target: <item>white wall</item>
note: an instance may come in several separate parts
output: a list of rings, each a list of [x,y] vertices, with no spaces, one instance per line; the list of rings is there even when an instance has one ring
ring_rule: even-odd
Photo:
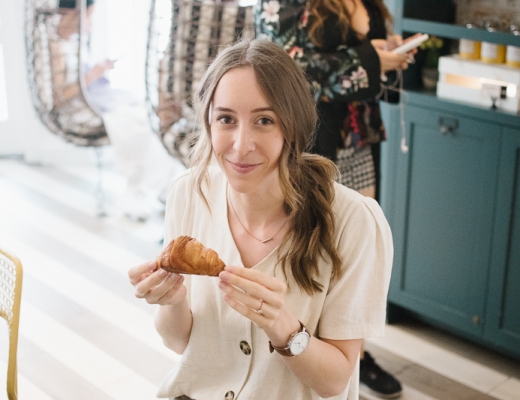
[[[17,155],[23,156],[28,162],[47,164],[89,162],[94,161],[92,149],[81,148],[68,144],[47,130],[39,120],[32,105],[26,73],[24,31],[24,0],[0,0],[0,43],[3,47],[8,113],[8,119],[0,122],[0,156]],[[135,91],[139,96],[144,96],[144,59],[146,52],[147,31],[150,0],[97,0],[96,4],[92,43],[96,59],[123,56],[112,73],[111,79],[119,86]]]
[[[23,30],[23,17],[24,1],[0,0],[0,43],[3,48],[3,52],[7,106],[7,120],[0,121],[0,156],[11,155],[23,155],[28,145],[29,139],[33,133],[37,136],[46,134],[45,130],[34,113],[29,95],[28,83],[25,71],[25,48]]]

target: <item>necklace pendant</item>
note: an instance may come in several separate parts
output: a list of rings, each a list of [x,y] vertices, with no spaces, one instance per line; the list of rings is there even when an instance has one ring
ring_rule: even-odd
[[[266,243],[274,239],[274,236],[268,239],[262,240],[261,243]]]

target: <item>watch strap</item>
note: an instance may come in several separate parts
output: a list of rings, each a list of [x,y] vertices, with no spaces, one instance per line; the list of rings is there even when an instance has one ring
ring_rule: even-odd
[[[307,332],[306,328],[301,321],[299,321],[300,325],[300,329],[297,331],[291,334],[288,340],[286,347],[277,347],[273,345],[272,344],[270,340],[269,343],[269,350],[271,354],[272,352],[276,350],[280,355],[290,357],[294,357],[290,350],[290,343],[292,339],[293,339],[295,335],[301,332]]]

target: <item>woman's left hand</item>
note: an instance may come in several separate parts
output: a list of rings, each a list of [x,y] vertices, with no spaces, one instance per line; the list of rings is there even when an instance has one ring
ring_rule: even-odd
[[[288,286],[283,282],[276,278],[259,271],[235,266],[226,266],[225,270],[219,274],[220,281],[219,287],[225,293],[224,298],[228,305],[244,316],[248,318],[264,330],[270,330],[276,323],[285,308],[285,294]]]
[[[403,41],[402,36],[398,35],[389,35],[387,38],[387,49],[385,50],[391,51],[403,44]]]
[[[420,34],[422,33],[418,33],[404,40],[403,39],[400,35],[392,35],[387,38],[388,48],[389,51],[391,51],[405,43],[422,35]],[[415,48],[406,53],[407,55],[411,57],[415,55],[418,51],[418,50],[419,49]]]

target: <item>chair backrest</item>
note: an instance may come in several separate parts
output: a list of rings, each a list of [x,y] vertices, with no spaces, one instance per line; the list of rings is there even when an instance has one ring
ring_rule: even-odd
[[[165,21],[164,8],[160,8],[161,0],[152,0],[150,18],[146,72],[146,91],[152,125],[169,153],[187,165],[188,148],[185,140],[185,136],[197,128],[196,118],[191,107],[191,100],[198,88],[198,84],[210,62],[215,58],[220,48],[244,37],[254,38],[253,6],[242,6],[236,1],[202,0],[169,0],[171,4],[169,21]],[[161,24],[164,28],[164,22],[169,22],[168,38],[161,37]]]
[[[18,337],[21,298],[23,274],[21,262],[17,257],[0,248],[0,315],[7,323],[9,331],[9,350],[7,376],[7,392],[9,400],[15,400],[18,398],[17,393],[17,359]]]
[[[78,10],[81,16],[77,35],[66,43],[57,34],[58,25],[62,16],[59,11],[56,0],[26,0],[25,9],[25,35],[28,78],[34,106],[41,121],[53,132],[67,141],[80,146],[101,146],[109,143],[105,127],[99,112],[89,101],[88,93],[84,88],[83,70],[84,66],[81,61],[85,56],[83,47],[84,35],[80,27],[85,24],[85,18],[86,0],[78,1]],[[66,79],[68,85],[75,85],[79,88],[78,93],[71,97],[63,97],[63,88]],[[76,58],[72,72],[68,64],[63,61],[72,56]],[[72,76],[72,80],[67,80]]]

